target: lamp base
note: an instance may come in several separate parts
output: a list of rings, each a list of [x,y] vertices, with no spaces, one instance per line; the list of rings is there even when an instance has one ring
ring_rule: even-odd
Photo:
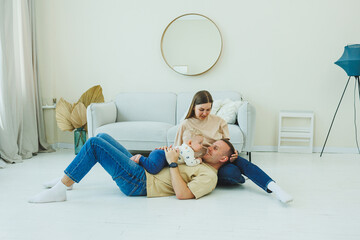
[[[320,154],[320,158],[322,155],[326,144],[332,127],[337,113],[341,103],[344,95],[349,83],[351,76],[349,76],[348,80],[345,87],[339,102],[334,115],[328,132],[322,150]],[[360,98],[360,81],[359,76],[354,76],[355,78],[355,89],[356,91],[356,86],[358,86],[359,94],[359,100]],[[354,104],[354,108],[355,124],[355,129],[356,127],[356,109]],[[358,149],[359,151],[359,148],[357,140],[357,130],[355,131],[356,137],[356,141]],[[355,95],[354,97],[354,102],[355,100]],[[359,153],[360,155],[360,150]]]

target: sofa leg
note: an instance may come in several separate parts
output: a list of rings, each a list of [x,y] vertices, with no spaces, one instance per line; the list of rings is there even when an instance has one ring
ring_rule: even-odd
[[[247,152],[247,155],[249,156],[248,159],[250,163],[251,161],[251,152]]]

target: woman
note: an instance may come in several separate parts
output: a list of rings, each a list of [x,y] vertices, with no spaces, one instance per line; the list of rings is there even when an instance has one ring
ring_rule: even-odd
[[[183,133],[188,129],[198,129],[204,137],[204,144],[209,145],[218,140],[224,138],[230,139],[229,136],[229,132],[227,122],[218,116],[210,114],[212,107],[213,100],[211,95],[208,91],[204,90],[196,93],[194,96],[186,117],[184,121],[180,124],[176,137],[174,145],[179,147],[183,142]],[[257,185],[269,193],[274,193],[279,200],[285,203],[292,201],[292,197],[284,191],[263,171],[258,167],[240,156],[236,152],[231,158],[232,162],[221,167],[218,172],[218,183],[224,185],[231,185],[245,182],[242,174],[246,176]]]

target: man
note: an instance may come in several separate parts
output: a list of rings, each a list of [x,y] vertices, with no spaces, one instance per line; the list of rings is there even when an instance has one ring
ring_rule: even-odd
[[[80,182],[82,178],[86,175],[97,162],[110,174],[123,193],[129,196],[140,196],[157,197],[175,195],[179,199],[186,199],[199,198],[213,191],[216,186],[217,180],[217,171],[222,165],[228,161],[230,156],[234,153],[234,148],[230,142],[226,139],[217,141],[207,149],[207,153],[203,157],[203,163],[196,166],[178,165],[179,150],[172,148],[165,148],[164,156],[169,164],[169,168],[165,168],[156,175],[149,174],[139,165],[132,160],[132,154],[126,150],[123,146],[107,134],[98,134],[97,136],[89,139],[78,154],[66,169],[64,177],[55,184],[49,189],[44,191],[30,199],[29,202],[34,203],[41,203],[66,201],[66,188],[71,186],[76,182]]]

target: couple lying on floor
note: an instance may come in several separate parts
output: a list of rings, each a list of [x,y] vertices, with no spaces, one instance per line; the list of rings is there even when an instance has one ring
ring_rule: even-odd
[[[32,197],[28,202],[35,203],[57,202],[66,200],[66,190],[72,187],[75,182],[79,183],[97,162],[109,173],[122,192],[128,196],[137,196],[158,197],[175,195],[179,199],[197,199],[208,194],[214,190],[217,184],[222,185],[245,183],[244,175],[268,193],[273,193],[282,203],[288,203],[294,199],[283,190],[263,171],[258,167],[244,158],[240,157],[229,140],[229,132],[227,122],[220,117],[210,114],[213,100],[209,91],[198,91],[194,96],[185,119],[179,126],[174,145],[179,147],[165,147],[152,151],[147,158],[138,154],[133,155],[109,135],[102,133],[89,139],[78,154],[65,170],[65,174],[61,179],[57,179],[46,184],[50,188]]]

